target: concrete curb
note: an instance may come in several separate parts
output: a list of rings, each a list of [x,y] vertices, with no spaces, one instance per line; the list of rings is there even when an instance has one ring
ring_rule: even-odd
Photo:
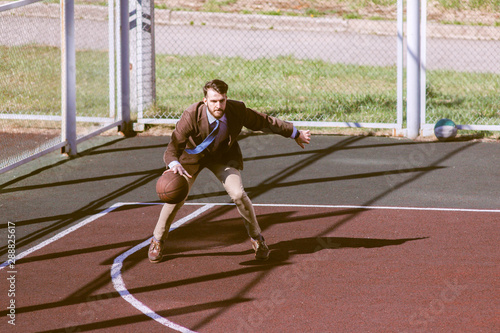
[[[275,16],[248,14],[215,13],[203,12],[191,12],[163,10],[155,10],[155,20],[157,24],[185,25],[187,24],[199,26],[208,26],[221,28],[242,29],[269,30],[308,31],[333,32],[342,32],[347,31],[348,27],[347,21],[339,18],[315,18],[305,17]]]

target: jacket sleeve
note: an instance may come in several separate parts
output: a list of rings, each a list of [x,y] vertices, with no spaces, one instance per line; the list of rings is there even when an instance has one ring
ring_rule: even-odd
[[[188,143],[191,136],[194,131],[194,124],[196,123],[195,114],[194,112],[189,112],[185,111],[182,115],[180,119],[177,123],[175,128],[171,135],[171,139],[164,154],[164,161],[167,166],[173,161],[178,161]]]
[[[255,131],[269,131],[273,133],[281,135],[288,138],[292,136],[293,130],[293,124],[291,123],[263,113],[247,108],[242,102],[244,111],[243,120],[243,125],[249,129]]]

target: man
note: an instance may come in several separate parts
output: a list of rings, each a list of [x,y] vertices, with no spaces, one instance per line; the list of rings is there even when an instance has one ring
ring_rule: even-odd
[[[295,139],[296,143],[303,148],[310,142],[310,131],[298,131],[292,124],[253,110],[246,107],[242,101],[227,100],[228,85],[220,80],[213,80],[206,83],[203,89],[204,95],[203,101],[191,105],[184,111],[173,132],[170,141],[164,154],[164,160],[167,166],[166,172],[174,172],[187,178],[190,190],[199,172],[205,167],[212,171],[221,182],[243,218],[257,260],[267,260],[269,256],[269,249],[263,237],[251,202],[244,190],[240,173],[243,168],[243,160],[241,151],[236,140],[241,131],[243,126],[254,131],[263,130],[269,130],[277,134]],[[148,258],[153,264],[162,261],[165,240],[167,239],[170,226],[184,202],[177,204],[164,204],[154,231],[148,253]]]

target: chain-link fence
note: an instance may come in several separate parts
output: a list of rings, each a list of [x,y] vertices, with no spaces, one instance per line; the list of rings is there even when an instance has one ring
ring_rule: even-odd
[[[448,11],[438,8],[431,1],[427,13],[428,20],[427,29],[427,68],[426,95],[427,103],[425,123],[431,125],[441,118],[450,118],[457,124],[472,125],[500,125],[500,14],[500,3],[496,1],[485,1],[483,7],[472,7],[472,2],[458,2]],[[439,12],[439,19],[435,18]]]
[[[0,13],[0,51],[2,60],[0,64],[0,95],[1,149],[0,168],[16,163],[28,155],[34,154],[61,143],[61,127],[59,119],[61,112],[61,64],[59,7],[51,11],[57,18],[35,16],[36,13],[42,14],[42,9],[48,8],[48,4],[33,4],[32,8],[26,7],[17,8]]]
[[[114,92],[110,93],[110,75],[109,64],[110,60],[109,47],[110,42],[108,16],[109,12],[107,6],[98,6],[84,5],[75,7],[75,36],[76,58],[76,87],[77,119],[83,120],[77,123],[77,137],[83,136],[114,120],[115,116],[115,110],[109,106]],[[114,73],[112,73],[111,80],[114,80]]]
[[[2,61],[0,65],[0,103],[1,139],[0,169],[48,150],[64,146],[65,133],[62,133],[65,90],[62,86],[63,76],[62,33],[66,29],[61,20],[61,4],[50,1],[41,1],[16,8],[0,11],[0,50]],[[74,19],[74,44],[76,51],[75,59],[76,77],[76,139],[83,139],[115,121],[114,86],[114,71],[110,74],[110,64],[113,60],[109,52],[108,6],[75,6]],[[3,9],[11,4],[5,3]]]
[[[152,118],[178,118],[186,106],[201,99],[201,88],[205,82],[213,78],[220,78],[229,83],[229,97],[242,100],[251,108],[289,120],[300,121],[384,123],[392,125],[396,123],[396,102],[397,58],[396,21],[345,20],[337,18],[322,18],[192,12],[156,10],[155,17],[157,104],[146,116]]]
[[[146,67],[131,66],[132,81],[144,82],[149,72],[154,73],[151,88],[131,91],[131,97],[139,101],[155,101],[147,108],[141,108],[138,121],[171,122],[178,118],[188,105],[202,98],[201,88],[206,81],[219,77],[230,84],[229,97],[245,101],[248,107],[288,120],[316,122],[317,126],[332,124],[400,129],[405,127],[398,97],[398,38],[395,1],[387,1],[393,14],[383,18],[355,16],[327,15],[323,17],[272,15],[278,12],[252,14],[171,10],[158,8],[149,14],[136,12],[147,5],[143,2],[132,1],[130,16],[130,30],[138,28],[153,34],[155,43],[140,40],[138,45],[150,44],[154,57]],[[0,11],[0,98],[1,144],[0,169],[47,148],[61,145],[64,140],[61,134],[61,106],[64,95],[61,86],[61,5],[50,1],[42,1],[17,8]],[[441,118],[449,118],[462,125],[491,125],[496,129],[500,124],[500,22],[498,1],[484,2],[429,1],[427,13],[425,62],[426,72],[427,108],[421,123],[430,126]],[[113,41],[109,37],[116,15],[107,6],[93,2],[97,5],[75,5],[76,88],[77,138],[85,138],[101,130],[116,120],[115,91],[114,60]],[[147,55],[133,49],[130,56],[140,58],[142,66]],[[455,6],[446,11],[445,2]]]
[[[265,15],[155,10],[156,68],[156,104],[144,113],[143,117],[156,120],[178,118],[186,106],[201,98],[201,86],[208,80],[216,77],[226,80],[230,85],[229,97],[244,100],[249,107],[292,121],[341,122],[363,126],[367,124],[390,128],[397,122],[397,26],[395,8],[390,20],[301,17]],[[469,2],[459,6],[453,1],[449,9],[446,1],[429,1],[426,30],[426,39],[427,101],[426,114],[422,115],[422,123],[432,125],[441,118],[450,118],[460,125],[500,125],[499,99],[500,59],[500,22],[495,2],[470,9]]]

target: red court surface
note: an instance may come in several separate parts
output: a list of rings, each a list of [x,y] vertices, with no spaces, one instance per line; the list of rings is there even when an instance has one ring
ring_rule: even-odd
[[[2,309],[2,329],[23,332],[80,332],[91,331],[114,332],[458,332],[500,332],[499,298],[500,294],[498,241],[500,237],[500,211],[435,210],[318,206],[256,205],[256,211],[271,251],[269,262],[255,262],[242,222],[234,206],[225,204],[191,204],[183,207],[177,217],[185,223],[170,233],[165,260],[158,264],[151,264],[147,259],[147,244],[162,206],[154,204],[119,204],[101,214],[87,219],[65,235],[56,236],[16,262],[16,326],[8,325],[8,311]],[[1,283],[0,294],[7,295],[9,284]],[[9,266],[1,270],[2,280],[9,276]]]

